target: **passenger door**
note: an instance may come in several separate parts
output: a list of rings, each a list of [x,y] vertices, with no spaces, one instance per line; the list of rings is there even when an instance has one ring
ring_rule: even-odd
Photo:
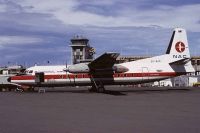
[[[149,78],[149,71],[148,67],[142,67],[142,81],[148,80]]]

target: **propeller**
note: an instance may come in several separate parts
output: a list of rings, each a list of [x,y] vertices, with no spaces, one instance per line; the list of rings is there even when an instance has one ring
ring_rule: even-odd
[[[68,71],[69,73],[69,66],[67,60],[66,61],[66,68],[64,68],[65,73],[66,71],[66,76],[69,80],[71,84],[72,81],[70,77],[69,74],[70,73],[67,74]],[[75,84],[74,83],[74,85],[75,85]]]
[[[64,68],[64,71],[69,72],[68,65],[67,59],[66,61],[66,68]]]

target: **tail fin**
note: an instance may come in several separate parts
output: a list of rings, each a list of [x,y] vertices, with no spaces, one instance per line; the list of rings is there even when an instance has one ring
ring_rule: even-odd
[[[177,72],[185,72],[183,73],[193,72],[195,71],[191,63],[190,56],[189,47],[187,37],[186,30],[181,28],[177,28],[175,29],[174,29],[170,42],[168,48],[166,52],[167,55],[169,55],[168,58],[170,61],[170,63],[169,63],[173,69]]]
[[[166,52],[166,54],[168,54],[172,55],[171,57],[175,59],[177,59],[190,58],[190,54],[189,49],[187,37],[186,30],[181,28],[177,28],[175,29],[174,29],[170,42],[168,48]]]

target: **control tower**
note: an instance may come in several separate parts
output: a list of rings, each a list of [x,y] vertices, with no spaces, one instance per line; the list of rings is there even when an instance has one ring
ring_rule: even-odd
[[[72,53],[72,63],[75,64],[83,62],[91,62],[94,58],[95,51],[94,48],[89,45],[89,40],[86,38],[84,38],[80,36],[76,36],[71,39],[71,43],[70,45],[72,48],[71,55]]]

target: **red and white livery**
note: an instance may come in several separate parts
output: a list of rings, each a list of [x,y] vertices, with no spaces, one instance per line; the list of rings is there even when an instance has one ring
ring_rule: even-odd
[[[149,58],[119,64],[115,64],[116,58],[120,55],[117,53],[106,53],[102,55],[93,61],[89,63],[84,63],[66,66],[65,65],[59,66],[35,66],[30,68],[26,70],[27,75],[15,76],[11,77],[11,82],[17,84],[24,86],[28,86],[32,87],[37,86],[74,86],[88,85],[92,86],[93,90],[100,92],[104,92],[104,85],[112,85],[135,84],[149,82],[157,81],[181,75],[184,75],[191,72],[195,72],[193,66],[191,65],[189,48],[185,29],[180,28],[176,28],[173,32],[166,54]],[[36,81],[36,77],[35,73],[39,72],[44,72],[43,80],[39,85]]]

